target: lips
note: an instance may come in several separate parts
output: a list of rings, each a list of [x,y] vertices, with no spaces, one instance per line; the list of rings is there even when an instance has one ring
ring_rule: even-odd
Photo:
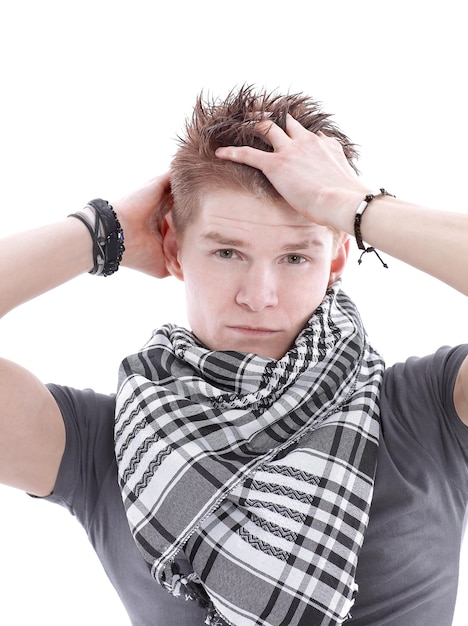
[[[253,335],[258,336],[267,335],[271,335],[280,332],[279,330],[268,328],[263,327],[241,326],[229,326],[230,329],[241,333]]]

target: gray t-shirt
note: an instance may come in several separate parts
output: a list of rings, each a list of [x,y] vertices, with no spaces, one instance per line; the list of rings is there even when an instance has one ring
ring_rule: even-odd
[[[454,349],[442,348],[435,355],[392,366],[385,372],[381,400],[381,439],[375,489],[369,524],[358,563],[357,576],[359,591],[348,626],[447,626],[451,624],[457,588],[460,549],[468,497],[468,431],[456,414],[453,403],[453,389],[459,367],[468,353],[468,345]],[[82,524],[107,573],[123,602],[134,626],[203,626],[205,614],[194,603],[172,597],[154,582],[130,534],[117,482],[117,471],[113,448],[114,397],[50,385],[66,424],[67,443],[54,494],[47,498],[68,508]]]

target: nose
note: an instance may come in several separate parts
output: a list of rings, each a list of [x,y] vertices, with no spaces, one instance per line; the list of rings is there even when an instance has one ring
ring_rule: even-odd
[[[252,311],[259,312],[268,307],[275,307],[278,303],[278,288],[273,271],[268,267],[262,267],[252,266],[241,276],[241,283],[237,292],[236,302],[241,305],[248,308]]]

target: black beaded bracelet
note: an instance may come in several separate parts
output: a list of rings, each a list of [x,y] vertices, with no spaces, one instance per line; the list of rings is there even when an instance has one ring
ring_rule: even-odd
[[[362,216],[367,208],[371,201],[378,197],[388,195],[388,196],[395,197],[394,195],[388,192],[383,188],[380,188],[380,193],[366,195],[364,199],[360,204],[356,212],[354,220],[354,233],[357,245],[362,252],[358,260],[358,264],[362,264],[362,257],[367,253],[374,252],[382,264],[384,268],[388,268],[388,265],[384,262],[375,248],[371,246],[366,247],[363,241],[361,231],[361,224]]]
[[[118,270],[125,249],[124,242],[124,234],[117,216],[112,206],[105,200],[97,198],[89,201],[85,209],[89,207],[93,209],[95,217],[94,224],[92,224],[88,216],[82,212],[73,213],[68,217],[74,217],[80,220],[88,229],[93,241],[93,268],[89,273],[105,277],[114,273]]]

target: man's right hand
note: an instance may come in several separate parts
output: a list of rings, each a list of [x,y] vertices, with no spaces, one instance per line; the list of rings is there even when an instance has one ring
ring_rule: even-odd
[[[169,175],[165,174],[151,180],[143,187],[120,200],[112,203],[123,229],[125,238],[125,251],[121,265],[161,278],[168,276],[168,272],[162,246],[163,233],[163,219],[170,206],[170,188]]]

